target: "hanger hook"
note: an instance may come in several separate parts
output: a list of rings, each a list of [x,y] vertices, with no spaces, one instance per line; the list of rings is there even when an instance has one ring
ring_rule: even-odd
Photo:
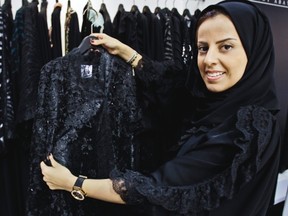
[[[175,7],[175,0],[173,0],[173,7]]]
[[[186,0],[185,7],[186,8],[187,8],[188,2],[190,0]]]
[[[165,0],[165,8],[167,4],[167,0]]]

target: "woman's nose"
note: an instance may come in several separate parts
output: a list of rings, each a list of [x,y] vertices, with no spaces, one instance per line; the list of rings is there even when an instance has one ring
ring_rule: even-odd
[[[218,59],[217,51],[215,49],[211,48],[210,47],[206,54],[204,59],[204,63],[207,65],[209,65],[217,63]]]

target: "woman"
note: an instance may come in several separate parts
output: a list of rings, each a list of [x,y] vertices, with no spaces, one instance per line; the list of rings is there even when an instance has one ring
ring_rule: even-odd
[[[76,182],[76,197],[80,189],[79,198],[89,197],[109,202],[132,204],[139,204],[146,202],[161,206],[168,211],[167,215],[243,215],[248,216],[265,215],[273,197],[277,179],[278,168],[280,135],[277,121],[275,117],[278,107],[273,78],[274,66],[274,56],[272,36],[267,17],[249,1],[224,1],[214,5],[210,6],[203,10],[197,23],[196,38],[197,51],[195,60],[194,69],[187,82],[188,89],[197,101],[196,112],[193,111],[190,127],[183,136],[179,150],[175,158],[169,161],[149,175],[143,175],[137,172],[128,170],[124,172],[117,171],[111,172],[111,179],[87,179],[73,175],[67,168],[61,165],[50,155],[52,167],[46,166],[44,162],[40,164],[45,181],[51,190],[65,190],[70,192]],[[104,34],[94,34],[99,39],[90,42],[94,45],[102,45],[111,53],[119,56],[131,64],[135,69],[136,76],[141,78],[145,73],[150,73],[152,62],[136,53],[131,48]]]

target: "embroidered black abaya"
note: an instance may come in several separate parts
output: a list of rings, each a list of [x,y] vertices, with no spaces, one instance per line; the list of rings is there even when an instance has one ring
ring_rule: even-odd
[[[274,51],[271,31],[267,17],[251,3],[247,1],[225,1],[209,7],[203,11],[200,17],[206,12],[215,8],[219,8],[225,11],[231,18],[239,35],[248,58],[248,63],[243,76],[239,82],[229,89],[219,93],[208,92],[196,66],[187,81],[188,89],[197,101],[197,108],[190,120],[189,127],[180,142],[180,148],[175,158],[169,161],[148,176],[132,171],[120,172],[116,170],[111,173],[114,188],[128,204],[142,203],[148,200],[152,204],[162,207],[167,210],[167,215],[206,215],[221,216],[225,215],[242,216],[264,216],[274,197],[274,192],[276,184],[278,171],[280,132],[275,115],[278,109],[273,76],[274,70]],[[162,70],[150,61],[144,58],[140,63],[136,71],[138,78],[148,85],[151,80],[156,79],[162,72],[166,74],[171,72]],[[197,53],[194,54],[195,66],[197,61]]]
[[[69,193],[51,191],[43,182],[39,164],[50,151],[61,163],[70,167],[73,173],[85,173],[88,177],[99,178],[107,178],[111,170],[115,168],[124,168],[135,169],[139,168],[140,155],[139,148],[140,142],[138,136],[143,131],[142,120],[142,110],[138,103],[135,80],[130,66],[126,62],[119,58],[111,55],[102,48],[98,48],[95,52],[88,52],[82,55],[78,48],[76,48],[63,57],[56,58],[45,65],[41,70],[36,114],[34,123],[30,162],[30,177],[26,210],[26,214],[30,216],[43,215],[73,215],[77,216],[110,215],[137,215],[129,212],[132,208],[128,206],[105,203],[92,199],[88,199],[83,202],[78,202]]]

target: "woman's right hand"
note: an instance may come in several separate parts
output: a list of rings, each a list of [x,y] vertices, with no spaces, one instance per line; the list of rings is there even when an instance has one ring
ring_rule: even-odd
[[[117,55],[127,62],[135,53],[135,50],[130,47],[129,46],[110,36],[104,33],[94,33],[90,35],[93,36],[94,36],[98,39],[91,39],[91,44],[97,46],[101,45],[102,46],[111,54],[113,55]],[[132,66],[136,66],[138,62],[142,57],[140,54],[138,54],[137,59],[134,61]]]

